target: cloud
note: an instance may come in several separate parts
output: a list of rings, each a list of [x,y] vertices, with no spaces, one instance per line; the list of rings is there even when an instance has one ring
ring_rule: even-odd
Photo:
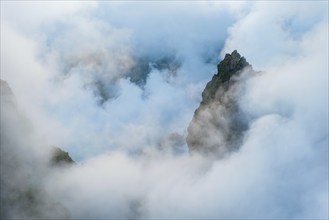
[[[229,31],[230,35],[226,40],[225,47],[221,53],[222,57],[227,53],[236,49],[246,57],[250,57],[249,61],[258,69],[266,68],[270,65],[276,66],[290,58],[298,56],[300,52],[298,44],[305,33],[311,30],[318,24],[326,21],[328,17],[328,12],[326,8],[327,3],[323,2],[316,4],[312,4],[312,2],[306,2],[296,8],[293,2],[261,2],[252,6],[250,12],[237,22],[231,26]]]
[[[39,20],[30,18],[34,25],[29,25],[30,29],[20,29],[23,23],[14,19],[8,11],[3,22],[3,38],[7,43],[5,50],[12,60],[4,65],[8,70],[3,71],[2,77],[6,79],[25,103],[21,102],[33,122],[50,142],[68,148],[77,158],[82,159],[91,153],[98,154],[117,147],[122,141],[115,140],[118,135],[125,136],[138,128],[141,132],[151,130],[164,132],[168,135],[173,132],[178,132],[182,135],[190,119],[191,111],[197,104],[203,85],[214,70],[220,48],[224,42],[226,29],[234,19],[234,12],[226,4],[215,7],[207,4],[199,3],[187,10],[185,3],[178,3],[171,6],[161,3],[151,3],[156,11],[145,13],[141,10],[144,6],[122,3],[99,3],[103,5],[93,7],[74,5],[74,9],[59,10],[59,15],[45,18],[41,25]],[[159,135],[146,132],[151,146],[157,144]],[[166,104],[169,96],[175,97],[174,103],[179,104],[182,113],[174,114],[178,106]],[[22,43],[26,48],[26,54],[11,49]],[[18,59],[27,62],[25,66],[18,70],[14,64]],[[125,144],[131,148],[139,148],[146,143],[144,137],[142,143]],[[141,76],[141,86],[138,78],[132,80],[132,76],[137,76],[140,68],[142,72],[147,69]],[[7,3],[6,7],[19,10],[23,6]],[[137,88],[126,81],[128,78],[142,88]],[[161,126],[151,118],[146,117],[158,115],[155,119],[161,121]],[[199,89],[193,94],[189,94],[191,89]],[[125,16],[116,12],[126,10]],[[179,131],[172,128],[179,123]],[[133,112],[125,114],[122,108]],[[137,119],[124,124],[133,117]],[[50,10],[51,4],[44,9]],[[27,81],[20,80],[22,75]],[[146,85],[147,80],[154,81]],[[95,103],[102,104],[101,109]],[[75,117],[69,116],[75,111]],[[156,27],[163,23],[162,28]],[[44,7],[42,4],[34,7]],[[12,41],[15,36],[19,38]],[[191,98],[186,100],[186,95]],[[148,124],[143,122],[150,120]],[[104,14],[104,10],[109,12]]]
[[[5,16],[1,20],[1,53],[7,56],[1,56],[1,77],[8,82],[16,96],[19,115],[25,115],[30,121],[5,108],[1,101],[1,155],[19,158],[15,161],[21,168],[12,168],[12,160],[1,160],[2,169],[6,168],[6,179],[2,183],[1,195],[10,195],[11,201],[16,201],[15,190],[23,188],[23,193],[36,186],[42,194],[33,206],[39,211],[38,216],[85,218],[293,218],[328,219],[328,17],[328,2],[304,2],[298,5],[287,2],[228,3],[224,2],[150,2],[138,4],[129,2],[67,3],[55,7],[52,3],[0,3]],[[199,155],[188,156],[187,147],[182,141],[186,135],[187,126],[200,100],[202,89],[215,71],[219,52],[222,55],[237,49],[260,74],[240,82],[245,90],[239,94],[238,105],[248,119],[248,128],[243,135],[240,150],[223,159],[214,161]],[[47,167],[48,152],[45,146],[49,144],[60,146],[70,153],[79,165],[64,169]],[[31,216],[30,209],[22,203],[22,207],[7,204],[7,214],[13,217]],[[135,70],[142,72],[142,85],[131,80]],[[39,14],[30,12],[38,8],[44,9]],[[176,63],[174,74],[170,66]],[[7,197],[2,197],[1,201],[9,201]]]

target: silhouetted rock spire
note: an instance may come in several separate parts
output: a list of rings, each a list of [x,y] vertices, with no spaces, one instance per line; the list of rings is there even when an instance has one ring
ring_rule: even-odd
[[[249,66],[251,67],[244,57],[240,57],[242,56],[236,51],[238,50],[234,50],[231,54],[226,54],[224,60],[221,61],[217,66],[217,74],[214,75],[211,81],[208,82],[202,94],[202,100],[201,104],[207,104],[215,99],[215,96],[218,89],[222,84],[228,81],[229,81],[232,76],[237,74],[242,71],[245,67]]]
[[[230,54],[226,54],[224,59],[217,65],[217,73],[213,76],[212,80],[208,82],[202,94],[202,100],[199,107],[196,110],[192,120],[188,128],[187,144],[191,153],[197,152],[208,155],[224,156],[228,152],[237,149],[243,133],[247,126],[237,104],[236,89],[234,85],[238,82],[238,77],[243,70],[248,71],[253,71],[251,65],[235,50]]]

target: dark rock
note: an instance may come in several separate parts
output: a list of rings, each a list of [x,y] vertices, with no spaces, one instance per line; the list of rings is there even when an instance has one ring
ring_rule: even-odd
[[[237,149],[242,138],[242,132],[247,129],[247,124],[237,102],[240,82],[239,77],[242,72],[253,72],[251,65],[235,50],[230,54],[226,54],[224,59],[217,66],[217,72],[207,84],[202,94],[202,100],[199,107],[196,110],[192,120],[188,128],[187,144],[191,153],[199,153],[220,157],[224,156],[228,153]]]
[[[51,164],[54,165],[68,165],[73,164],[75,163],[71,157],[69,156],[68,152],[66,152],[61,149],[57,147],[53,147],[53,149],[51,159]]]
[[[208,82],[202,94],[202,104],[206,105],[214,100],[218,88],[226,82],[230,80],[233,75],[237,75],[238,74],[246,67],[251,67],[244,57],[241,57],[239,53],[235,50],[230,54],[226,54],[224,60],[223,60],[218,64],[217,69],[217,74],[214,75],[211,81]]]

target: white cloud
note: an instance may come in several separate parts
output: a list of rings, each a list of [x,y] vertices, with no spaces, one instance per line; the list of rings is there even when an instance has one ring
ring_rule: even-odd
[[[328,12],[326,8],[327,3],[321,2],[314,4],[310,1],[299,5],[298,7],[292,2],[260,2],[254,5],[248,14],[233,25],[230,29],[230,35],[226,41],[226,48],[222,51],[222,55],[236,49],[245,56],[249,58],[250,63],[257,68],[266,68],[270,65],[278,65],[285,60],[299,55],[299,45],[300,39],[306,32],[311,31],[313,27],[322,22],[328,20]]]
[[[203,2],[147,2],[139,4],[129,2],[52,3],[6,2],[1,4],[3,15],[1,22],[1,78],[7,80],[16,95],[21,112],[25,112],[35,127],[35,133],[29,129],[24,140],[27,146],[34,146],[37,152],[23,153],[25,144],[17,140],[6,145],[24,132],[10,127],[10,118],[2,117],[1,123],[9,134],[1,146],[8,154],[19,155],[24,159],[31,157],[38,161],[45,142],[65,147],[81,164],[68,169],[49,170],[40,187],[53,199],[61,203],[73,218],[275,218],[328,218],[328,2],[303,2],[297,5],[292,2],[257,2],[253,3]],[[178,155],[173,155],[170,150],[157,150],[162,146],[179,145],[201,96],[202,88],[214,72],[218,54],[223,45],[222,55],[237,49],[255,69],[265,71],[243,82],[246,89],[239,99],[239,105],[249,118],[249,128],[246,132],[240,150],[221,160],[213,161],[197,156],[188,156],[184,150]],[[164,55],[175,55],[181,63],[173,77],[168,69],[152,68],[143,89],[125,78],[128,70],[142,57],[146,57],[152,62]],[[106,89],[118,92],[117,97],[99,106],[89,86],[97,79],[104,83]],[[62,73],[74,57],[76,62],[65,77]],[[33,176],[28,169],[14,169],[15,174],[28,174]],[[15,146],[15,152],[7,146]],[[39,208],[47,212],[44,206]],[[134,154],[140,151],[145,154]]]

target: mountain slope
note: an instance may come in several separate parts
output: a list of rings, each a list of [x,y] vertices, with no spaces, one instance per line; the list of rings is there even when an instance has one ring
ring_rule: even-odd
[[[0,179],[0,191],[1,189],[0,200],[1,204],[0,209],[0,219],[68,219],[70,215],[66,208],[59,202],[48,194],[43,184],[45,179],[57,166],[68,162],[72,163],[71,158],[60,149],[48,146],[35,140],[33,128],[29,120],[18,110],[15,96],[8,84],[4,81],[0,79],[1,91],[1,117],[0,162],[1,166]],[[53,162],[51,158],[57,158]]]

